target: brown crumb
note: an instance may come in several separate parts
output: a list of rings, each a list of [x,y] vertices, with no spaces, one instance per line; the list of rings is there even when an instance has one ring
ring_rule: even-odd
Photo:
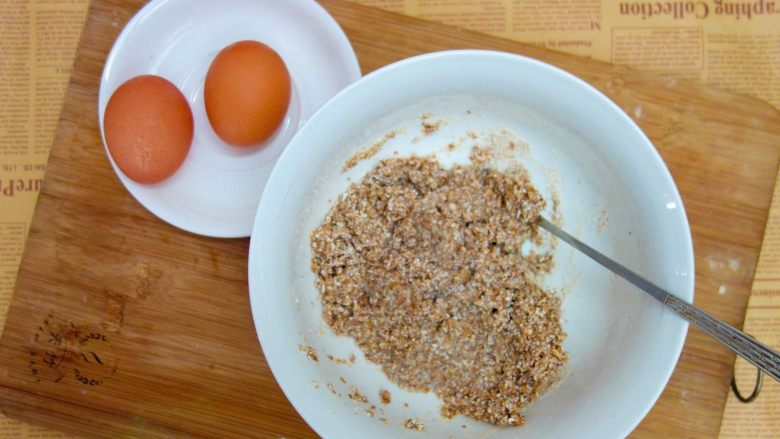
[[[466,429],[467,427],[467,425],[463,424],[462,423],[461,428]]]
[[[431,117],[433,115],[429,112],[428,112],[421,114],[420,117],[421,120],[425,120]]]
[[[340,381],[345,384],[348,382],[344,379],[346,378],[340,377],[339,377]]]
[[[375,405],[371,405],[367,410],[366,408],[366,413],[369,417],[373,417],[375,414],[377,409]]]
[[[380,364],[391,381],[415,391],[432,391],[444,401],[443,414],[461,414],[501,426],[522,425],[522,410],[557,380],[568,357],[561,347],[565,336],[560,323],[560,298],[538,286],[538,276],[548,272],[552,266],[551,254],[535,253],[525,256],[519,251],[524,242],[540,237],[535,221],[546,204],[524,172],[503,173],[487,166],[492,156],[486,148],[475,148],[471,164],[444,169],[436,160],[418,157],[385,159],[337,200],[321,226],[311,232],[312,261],[324,319],[337,335],[352,336],[369,361]]]
[[[406,408],[410,407],[409,406],[409,404],[405,402],[404,401],[403,406]]]
[[[479,147],[473,147],[470,157],[471,162],[479,166],[486,166],[492,161],[493,157],[492,151],[490,149]]]
[[[327,383],[327,387],[331,392],[332,394],[337,395],[337,392],[333,384],[329,383]]]
[[[386,418],[382,417],[378,419],[386,425],[390,424],[389,423],[389,420]]]
[[[422,432],[425,431],[425,427],[423,423],[414,419],[410,418],[403,424],[405,428],[415,430],[418,432]]]
[[[478,135],[474,132],[473,131],[469,131],[467,134],[468,137],[472,139],[477,139],[478,137]]]
[[[384,404],[390,404],[391,402],[391,394],[388,390],[384,389],[380,389],[379,394],[381,403]]]
[[[354,354],[350,353],[348,357],[348,361],[353,364],[355,363],[356,357]]]
[[[316,389],[319,389],[320,385],[318,381],[314,380],[311,381],[312,386]]]
[[[343,165],[341,171],[344,172],[354,167],[361,161],[369,159],[378,153],[385,144],[396,136],[396,131],[391,131],[386,133],[381,140],[351,156]]]
[[[429,135],[434,133],[438,131],[443,123],[443,120],[439,120],[432,122],[433,121],[424,120],[421,124],[423,131],[424,135]]]
[[[369,401],[368,400],[365,396],[361,394],[357,388],[353,386],[350,391],[348,395],[348,397],[354,401],[362,403],[366,403]]]
[[[451,142],[447,145],[447,149],[450,151],[454,151],[456,148],[457,147],[456,144]]]
[[[441,407],[440,412],[440,416],[444,419],[453,419],[456,415],[457,417],[457,411],[451,406],[445,405]]]
[[[315,362],[318,362],[319,360],[317,352],[313,347],[305,345],[299,345],[298,347],[301,352],[305,353],[308,359]]]
[[[329,353],[326,357],[328,360],[333,362],[339,365],[343,365],[348,363],[347,359],[344,359],[336,357],[330,354]],[[349,360],[350,361],[349,362],[354,363],[354,360]]]

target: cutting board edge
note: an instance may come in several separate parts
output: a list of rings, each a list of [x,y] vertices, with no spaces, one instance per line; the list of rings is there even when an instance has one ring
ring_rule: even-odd
[[[780,115],[780,111],[770,105],[764,101],[754,98],[747,96],[744,97],[758,101],[772,109],[772,112],[777,113],[779,117]],[[19,413],[20,413],[27,419],[32,419],[36,417],[34,413],[33,412],[33,416],[28,415],[24,415],[24,408],[19,408]],[[6,399],[2,396],[2,390],[0,387],[0,403],[3,403],[3,405],[6,405],[2,402]],[[73,79],[72,79],[68,86],[68,90],[71,90],[70,89],[73,85],[72,83]],[[91,5],[90,8],[90,12],[91,12],[93,5]],[[58,134],[60,130],[59,124],[58,125]],[[51,398],[49,398],[53,401],[57,401],[55,399]],[[45,182],[44,185],[44,191],[46,187],[46,186]],[[32,232],[33,228],[33,227],[29,228]],[[699,85],[701,85],[694,82],[693,84]],[[610,64],[606,63],[604,63],[608,65]],[[93,0],[93,4],[95,3]],[[465,32],[469,32],[471,31],[467,31]],[[36,210],[37,212],[37,208],[36,206]],[[0,341],[1,345],[2,341]],[[25,252],[26,254],[26,249]],[[14,410],[13,408],[12,411]]]

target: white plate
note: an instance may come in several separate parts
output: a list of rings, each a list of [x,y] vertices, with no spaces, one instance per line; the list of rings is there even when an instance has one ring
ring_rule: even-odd
[[[570,355],[568,370],[559,385],[527,409],[526,426],[502,429],[461,417],[446,422],[439,415],[440,402],[431,394],[410,393],[389,382],[378,366],[367,362],[351,338],[335,336],[321,317],[321,308],[310,269],[310,231],[320,223],[335,199],[384,157],[436,154],[445,164],[464,160],[468,156],[470,130],[481,136],[505,128],[530,143],[530,150],[515,157],[528,168],[533,182],[549,201],[558,192],[564,229],[690,302],[693,297],[693,251],[686,217],[678,191],[660,156],[635,123],[612,102],[583,81],[552,66],[523,57],[495,52],[466,51],[435,53],[399,62],[370,74],[329,101],[292,140],[273,171],[260,204],[250,246],[249,281],[252,312],[264,354],[279,384],[304,419],[325,438],[407,437],[412,438],[613,438],[626,436],[639,423],[663,390],[680,354],[688,325],[652,299],[561,242],[555,250],[555,269],[547,279],[547,287],[564,290],[563,325],[568,337],[563,345]],[[402,132],[385,145],[377,155],[342,174],[340,165],[355,153],[400,127]],[[345,396],[354,385],[379,409],[374,417],[365,416],[366,405],[356,404]],[[436,133],[422,137],[420,114],[426,112],[446,122]],[[402,427],[407,418],[417,418],[427,426],[423,434]],[[303,343],[318,350],[320,362],[311,362],[297,347]],[[358,356],[355,365],[341,365],[327,359],[327,354],[346,359],[351,352]],[[392,404],[378,403],[378,388],[391,389]],[[448,151],[450,141],[462,144],[454,154]],[[334,396],[326,386],[330,382],[343,397]]]
[[[107,59],[101,80],[99,96],[99,120],[102,134],[103,115],[110,96],[124,81],[141,74],[154,74],[164,77],[179,87],[191,105],[195,123],[194,138],[190,152],[182,166],[172,177],[156,185],[140,185],[126,177],[111,159],[111,164],[128,191],[151,212],[172,225],[197,234],[219,237],[249,237],[258,203],[271,170],[280,154],[294,134],[319,107],[344,87],[360,78],[360,71],[354,51],[340,27],[320,5],[312,0],[154,0],[141,9],[120,34]],[[293,90],[290,108],[282,126],[262,148],[235,148],[221,141],[214,132],[206,116],[202,92],[206,73],[213,59],[220,50],[231,43],[247,39],[261,41],[276,50],[284,60],[292,78]]]

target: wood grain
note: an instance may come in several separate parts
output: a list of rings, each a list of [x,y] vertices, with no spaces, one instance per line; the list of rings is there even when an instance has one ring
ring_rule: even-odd
[[[102,148],[96,118],[97,88],[104,60],[120,29],[144,1],[95,0],[91,6],[27,245],[0,348],[0,403],[8,416],[96,437],[138,436],[149,437],[316,437],[292,408],[273,379],[256,338],[249,308],[246,272],[247,240],[216,240],[188,234],[163,223],[140,206],[121,185],[109,165]],[[731,324],[740,326],[764,228],[780,152],[780,113],[763,102],[723,91],[533,47],[336,0],[321,1],[347,31],[365,73],[410,55],[451,48],[484,48],[520,53],[560,66],[598,87],[631,115],[641,106],[640,124],[662,154],[680,189],[691,222],[696,254],[696,303]],[[734,356],[694,328],[689,334],[679,365],[661,398],[632,436],[639,437],[712,437],[717,434]],[[72,354],[58,357],[50,368],[47,355],[66,346]]]

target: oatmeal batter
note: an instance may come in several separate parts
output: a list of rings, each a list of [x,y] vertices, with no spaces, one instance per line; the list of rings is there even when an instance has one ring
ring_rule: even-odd
[[[319,228],[310,233],[313,256],[311,267],[315,274],[324,318],[336,334],[353,337],[370,361],[380,364],[389,378],[400,385],[418,391],[432,391],[443,400],[442,415],[452,417],[459,413],[502,426],[521,425],[524,421],[521,411],[558,379],[567,357],[561,346],[565,336],[560,323],[560,299],[537,284],[537,277],[551,268],[551,256],[533,252],[523,257],[520,246],[526,241],[539,239],[534,221],[546,204],[524,172],[502,172],[485,167],[482,160],[474,159],[471,164],[445,169],[434,159],[413,157],[385,159],[340,197]]]

